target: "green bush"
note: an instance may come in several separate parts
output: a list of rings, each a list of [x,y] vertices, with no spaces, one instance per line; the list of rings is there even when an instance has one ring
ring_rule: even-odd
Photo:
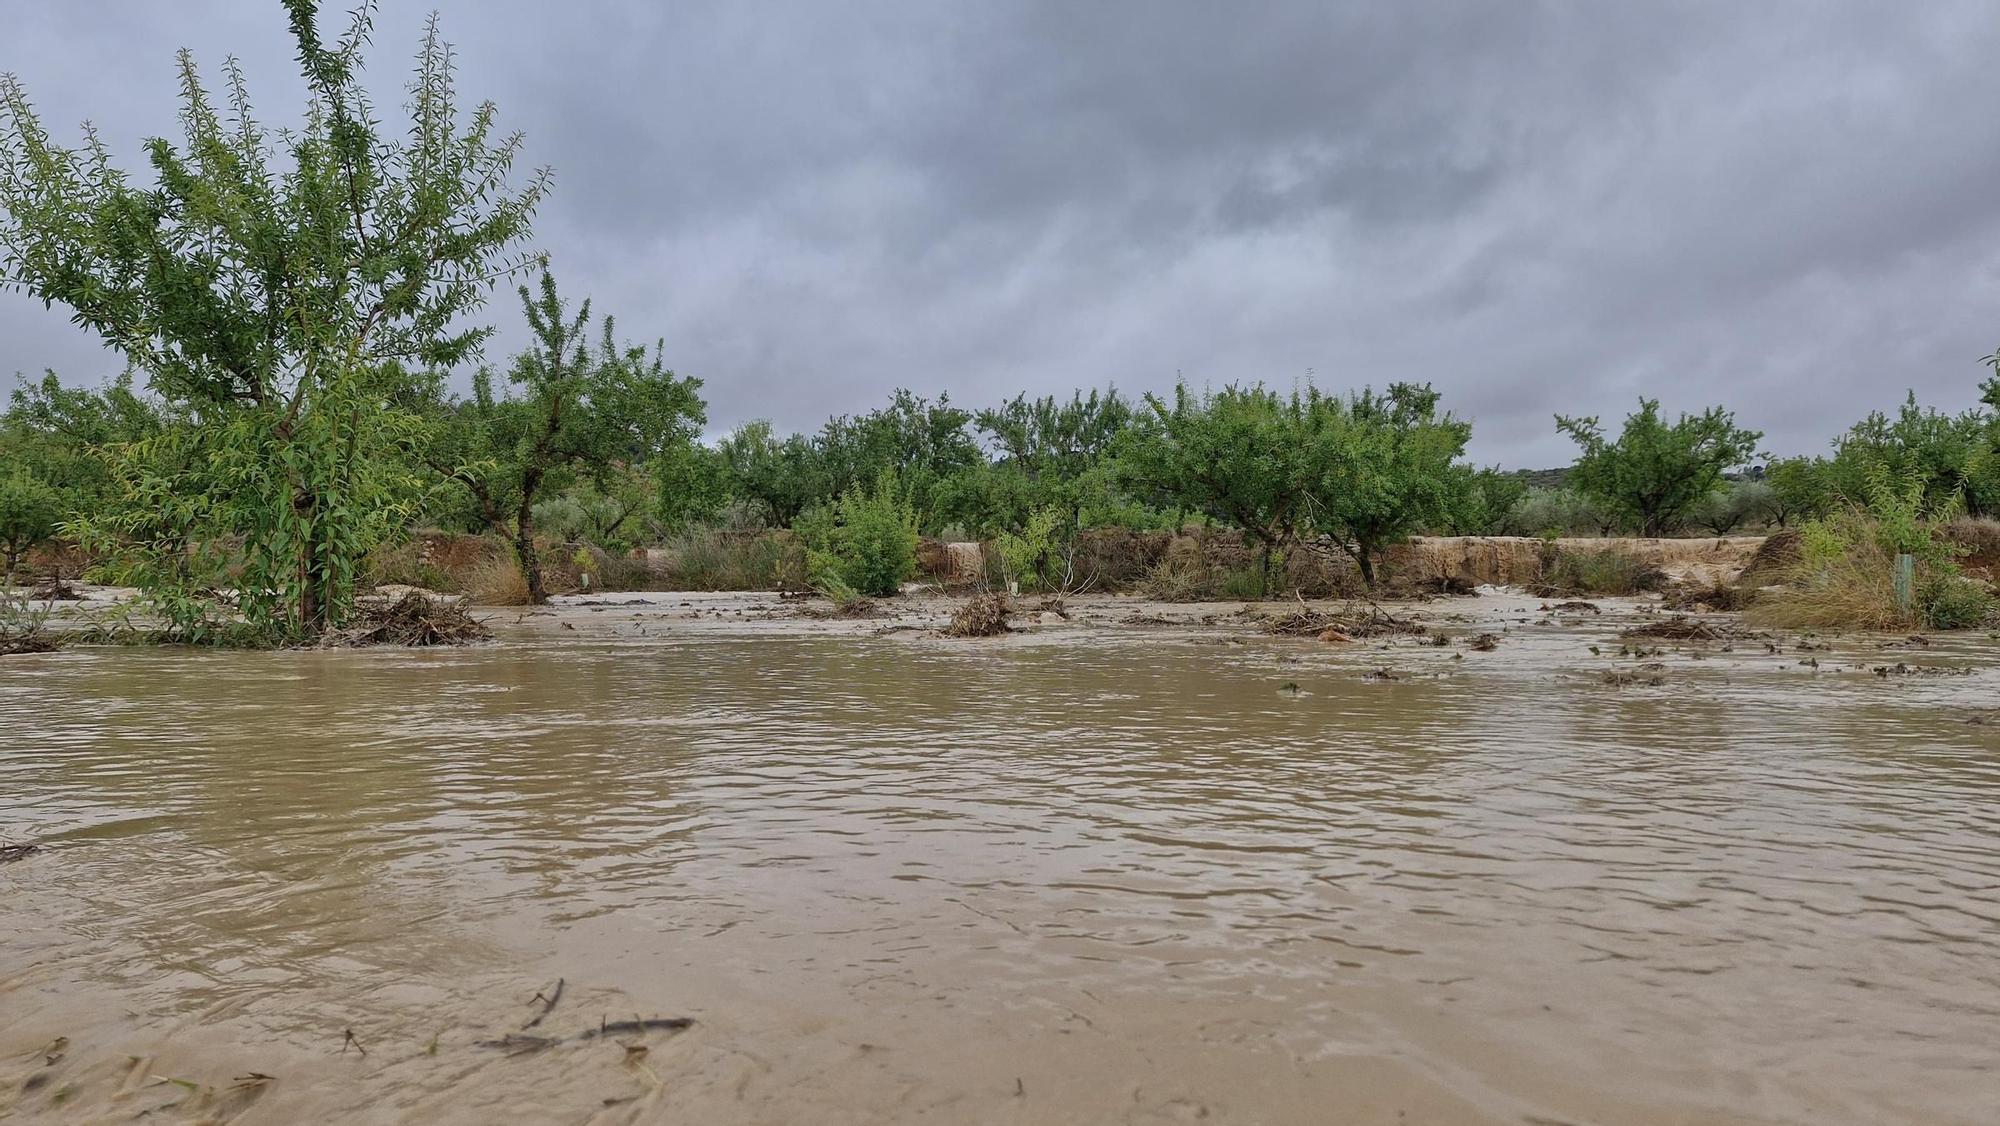
[[[883,475],[871,492],[849,491],[831,509],[822,507],[801,514],[794,527],[807,544],[808,573],[812,582],[823,589],[849,589],[861,595],[878,597],[897,594],[902,582],[915,575],[919,538],[914,508],[902,498],[893,476]]]
[[[1003,532],[998,539],[998,547],[1007,577],[1020,583],[1023,590],[1061,590],[1067,580],[1067,551],[1070,528],[1065,512],[1056,506],[1048,505],[1032,511],[1019,532]]]
[[[1941,630],[1972,628],[1983,625],[1993,619],[1996,613],[1996,601],[1993,595],[1983,584],[1962,575],[1950,574],[1935,574],[1923,581],[1916,592],[1917,610],[1926,628]]]

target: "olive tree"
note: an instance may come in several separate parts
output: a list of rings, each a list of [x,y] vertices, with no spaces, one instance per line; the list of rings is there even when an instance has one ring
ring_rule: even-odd
[[[1658,400],[1641,398],[1638,411],[1628,416],[1617,439],[1608,438],[1598,418],[1557,416],[1557,428],[1577,442],[1582,452],[1570,476],[1571,487],[1606,504],[1646,536],[1659,536],[1679,526],[1692,508],[1720,486],[1724,471],[1748,462],[1763,434],[1736,426],[1733,413],[1717,406],[1699,415],[1684,414],[1670,425],[1661,418]]]
[[[507,368],[507,392],[496,392],[490,368],[475,374],[473,396],[450,411],[455,440],[430,455],[432,464],[471,492],[488,527],[510,537],[533,603],[546,602],[547,593],[535,544],[535,505],[547,489],[559,489],[581,475],[606,488],[620,467],[658,456],[665,448],[690,442],[706,418],[698,378],[676,376],[664,366],[661,346],[617,345],[612,317],[603,318],[593,335],[591,302],[584,301],[571,313],[550,272],[543,270],[536,292],[522,285],[518,292],[534,341]]]
[[[336,40],[322,38],[316,0],[284,0],[309,98],[294,126],[269,132],[256,118],[237,62],[226,60],[219,103],[186,50],[179,57],[182,139],[147,141],[148,175],[140,178],[119,167],[88,124],[78,148],[55,143],[17,80],[0,76],[0,275],[16,289],[69,309],[73,320],[119,350],[185,425],[120,449],[124,504],[89,523],[102,546],[142,557],[137,571],[153,583],[182,569],[171,557],[186,545],[148,537],[156,498],[170,492],[188,517],[179,530],[206,542],[240,544],[239,606],[252,626],[272,635],[309,636],[337,622],[351,603],[358,559],[397,526],[415,417],[396,407],[405,369],[447,368],[474,353],[486,330],[460,326],[497,280],[530,261],[514,254],[548,185],[545,171],[510,189],[521,138],[498,133],[491,102],[464,112],[454,88],[454,59],[433,17],[417,55],[404,125],[384,127],[361,75],[374,7],[365,2]]]

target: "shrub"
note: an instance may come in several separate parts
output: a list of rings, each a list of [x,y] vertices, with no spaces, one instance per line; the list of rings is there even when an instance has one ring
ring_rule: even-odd
[[[1913,506],[1883,503],[1881,515],[1855,508],[1814,520],[1802,526],[1797,561],[1775,572],[1785,587],[1761,595],[1749,614],[1760,623],[1792,628],[1856,629],[1967,628],[1989,621],[1997,611],[1994,597],[1984,585],[1961,574],[1953,559],[1954,549],[1938,537],[1936,522],[1924,518]],[[1916,566],[1912,607],[1898,605],[1895,583],[1896,557],[1911,554]]]
[[[1970,628],[1981,626],[1992,620],[1996,612],[1996,600],[1984,584],[1958,574],[1936,574],[1927,578],[1916,591],[1917,610],[1925,627],[1942,630]]]
[[[1032,511],[1019,532],[1003,532],[998,539],[998,546],[1007,577],[1021,583],[1022,589],[1063,590],[1068,587],[1071,576],[1070,528],[1065,511],[1056,506],[1048,505]]]
[[[25,593],[0,591],[0,655],[47,652],[58,647],[60,640],[45,627],[51,612],[48,608],[33,606]]]
[[[862,595],[879,597],[898,593],[902,582],[915,575],[919,537],[914,509],[900,495],[893,476],[884,475],[871,492],[849,491],[830,509],[822,508],[803,513],[794,526],[807,544],[807,567],[810,581],[819,586],[837,580]]]
[[[1894,588],[1894,553],[1884,549],[1875,524],[1857,512],[1813,520],[1801,526],[1797,561],[1772,571],[1783,587],[1761,593],[1748,615],[1754,622],[1788,628],[1853,629],[1893,629],[1914,624],[1897,606]]]

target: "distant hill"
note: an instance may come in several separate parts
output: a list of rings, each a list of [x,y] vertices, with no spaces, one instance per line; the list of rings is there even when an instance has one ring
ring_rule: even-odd
[[[1522,479],[1532,488],[1559,489],[1564,487],[1572,471],[1572,466],[1534,470],[1513,470],[1508,474]],[[1762,480],[1765,474],[1765,467],[1761,465],[1750,465],[1739,471],[1724,473],[1724,479],[1729,481]]]
[[[1511,475],[1521,478],[1532,488],[1558,489],[1564,486],[1571,471],[1571,467],[1534,470],[1519,470],[1511,471]]]

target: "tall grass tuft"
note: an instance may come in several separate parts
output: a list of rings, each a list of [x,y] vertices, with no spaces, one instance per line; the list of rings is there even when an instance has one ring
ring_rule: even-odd
[[[491,558],[480,563],[467,574],[464,586],[474,604],[486,606],[518,606],[531,604],[531,596],[527,582],[516,560],[510,555]]]

